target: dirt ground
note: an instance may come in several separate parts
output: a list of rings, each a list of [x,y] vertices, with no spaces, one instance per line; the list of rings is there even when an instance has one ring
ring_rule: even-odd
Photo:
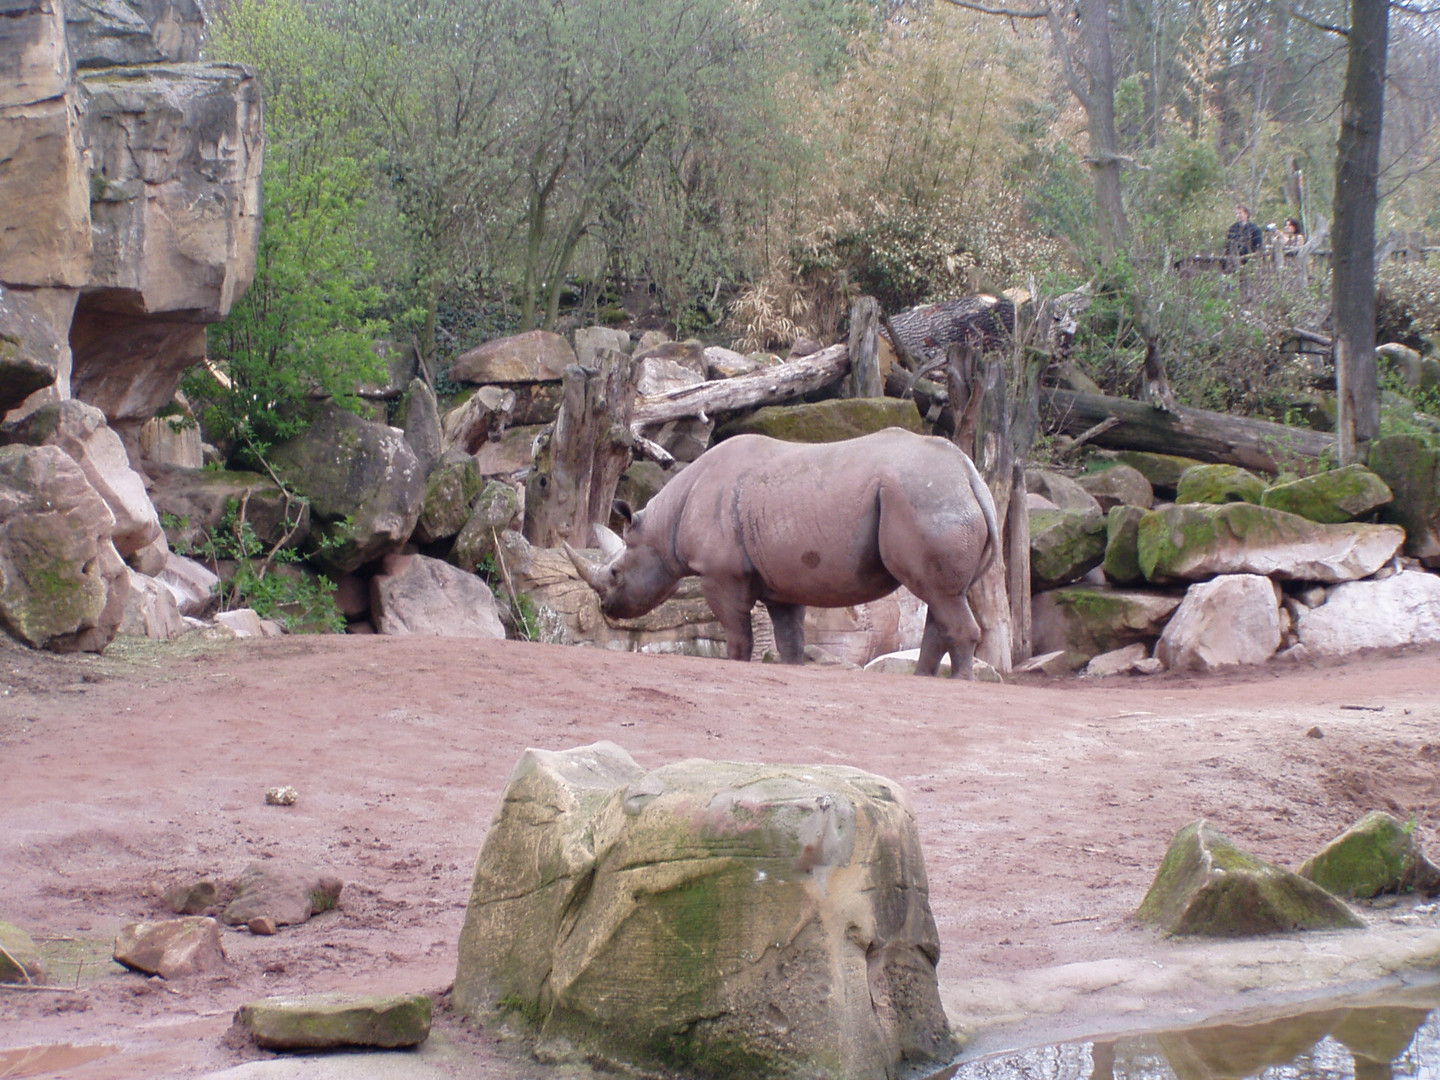
[[[1440,650],[1409,650],[1314,666],[1270,666],[1222,676],[976,685],[808,666],[803,669],[504,642],[355,636],[205,643],[193,636],[175,645],[118,642],[104,657],[59,657],[0,646],[0,915],[46,943],[58,987],[0,991],[0,1076],[192,1076],[268,1056],[226,1035],[236,1007],[263,995],[327,990],[443,992],[450,982],[473,863],[511,767],[522,750],[613,740],[650,767],[686,757],[857,765],[904,783],[916,807],[942,945],[941,984],[955,1023],[983,1046],[1193,1017],[1334,980],[1384,972],[1337,965],[1291,979],[1137,981],[1136,970],[1168,970],[1189,954],[1192,972],[1230,963],[1163,939],[1129,921],[1176,829],[1203,815],[1255,854],[1292,867],[1368,809],[1415,817],[1422,844],[1440,853]],[[161,888],[207,874],[233,879],[253,859],[294,858],[334,872],[346,883],[339,910],[267,938],[227,929],[228,971],[167,984],[108,964],[109,942],[123,924],[162,916]],[[546,1076],[511,1040],[463,1028],[441,1010],[436,1029],[475,1064],[456,1076]],[[93,1049],[25,1067],[14,1050],[58,1043]],[[1427,918],[1391,909],[1366,915],[1411,933]],[[265,805],[265,789],[287,783],[300,792],[293,807]]]

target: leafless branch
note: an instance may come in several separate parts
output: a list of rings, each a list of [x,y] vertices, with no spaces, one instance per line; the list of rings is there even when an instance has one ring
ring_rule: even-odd
[[[1288,10],[1292,17],[1314,28],[1326,32],[1348,37],[1350,29],[1317,20],[1290,6]]]
[[[1052,11],[1049,7],[1030,10],[1024,10],[1005,7],[995,7],[974,2],[974,0],[947,0],[953,5],[986,14],[1018,19],[1040,19],[1050,17]]]

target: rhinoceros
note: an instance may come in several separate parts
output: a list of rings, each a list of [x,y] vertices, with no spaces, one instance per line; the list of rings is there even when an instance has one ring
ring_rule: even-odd
[[[567,543],[564,547],[584,581],[599,595],[605,616],[636,619],[672,596],[682,577],[699,575],[705,599],[726,631],[728,658],[748,661],[752,650],[751,610],[758,599],[769,609],[781,662],[802,664],[804,607],[843,607],[880,599],[903,584],[928,605],[916,674],[935,675],[943,653],[950,654],[953,675],[971,677],[973,654],[981,633],[967,600],[967,591],[993,558],[999,543],[992,496],[968,456],[946,440],[892,428],[862,437],[828,444],[793,444],[758,435],[735,436],[713,447],[684,469],[639,512],[620,500],[613,507],[624,521],[623,538],[601,524],[595,530],[605,560],[597,567]]]

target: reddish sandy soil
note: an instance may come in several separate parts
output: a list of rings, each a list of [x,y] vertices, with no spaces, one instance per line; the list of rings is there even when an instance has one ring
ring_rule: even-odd
[[[225,1035],[236,1007],[266,994],[327,990],[443,992],[450,982],[473,862],[512,764],[525,747],[564,748],[606,738],[647,766],[689,757],[858,765],[904,783],[912,795],[925,848],[948,1002],[966,1001],[964,986],[1012,984],[1035,972],[1112,958],[1144,961],[1174,946],[1129,921],[1176,829],[1204,815],[1254,853],[1292,867],[1369,808],[1416,816],[1421,842],[1440,850],[1440,651],[1408,651],[1320,666],[1268,667],[1225,676],[1047,682],[1002,686],[535,645],[412,638],[308,638],[255,642],[114,645],[106,657],[55,657],[0,645],[0,917],[25,927],[56,956],[91,955],[84,967],[56,963],[57,989],[0,990],[0,1076],[30,1075],[4,1051],[65,1042],[112,1048],[62,1074],[72,1078],[190,1076],[267,1056]],[[233,879],[253,859],[295,858],[334,872],[346,883],[340,909],[268,938],[227,929],[228,971],[169,983],[125,972],[103,959],[121,925],[161,916],[160,889],[204,874]],[[466,1075],[533,1077],[538,1069],[488,1032],[470,1034],[441,1010],[436,1031],[484,1065]],[[1230,1005],[1201,988],[1139,1004],[1155,1017]],[[971,1001],[957,1023],[982,1035],[1004,1010]],[[1104,997],[1078,1002],[1060,1027],[1106,1022]],[[265,789],[287,783],[300,792],[295,806],[266,806]]]

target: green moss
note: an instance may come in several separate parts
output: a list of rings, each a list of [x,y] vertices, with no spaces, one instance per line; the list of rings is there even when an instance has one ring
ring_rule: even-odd
[[[1204,464],[1191,467],[1180,476],[1175,499],[1179,503],[1219,503],[1240,502],[1259,503],[1265,488],[1264,482],[1256,475],[1236,466],[1216,464]]]
[[[1414,887],[1419,858],[1412,833],[1397,819],[1383,812],[1371,812],[1301,867],[1300,874],[1334,894],[1365,899],[1385,893],[1398,893]]]
[[[1264,492],[1260,501],[1262,506],[1295,514],[1318,523],[1337,524],[1347,522],[1393,499],[1391,491],[1377,474],[1357,463],[1342,468],[1275,485]]]
[[[1139,562],[1138,545],[1138,526],[1147,511],[1135,506],[1115,506],[1110,509],[1106,524],[1106,546],[1102,566],[1107,579],[1117,584],[1128,585],[1136,584],[1145,579]]]
[[[899,427],[919,433],[924,431],[923,421],[913,401],[890,398],[844,399],[784,406],[767,406],[744,418],[722,425],[715,433],[715,441],[745,433],[756,433],[787,441],[805,443],[823,443],[858,437],[891,427]]]

